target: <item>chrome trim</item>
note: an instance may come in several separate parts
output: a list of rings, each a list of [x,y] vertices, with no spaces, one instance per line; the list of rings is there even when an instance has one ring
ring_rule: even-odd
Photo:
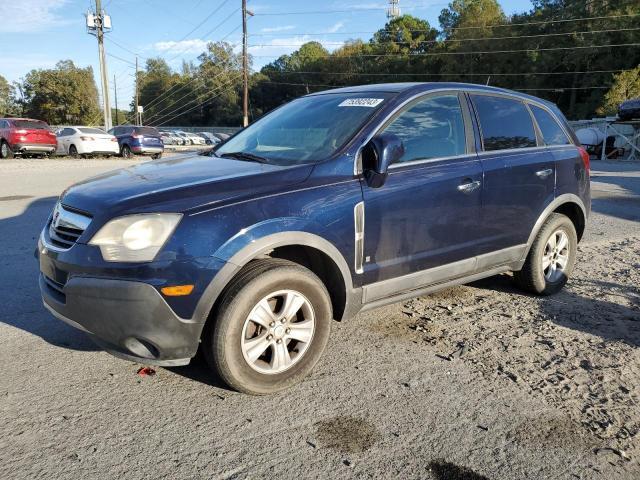
[[[476,160],[475,153],[464,153],[466,154],[455,155],[453,156],[437,157],[426,159],[417,160],[413,160],[408,162],[402,162],[393,164],[389,166],[389,170],[394,170],[406,166],[408,166],[433,163],[443,161],[458,159],[467,158],[471,160]]]
[[[365,219],[364,204],[363,200],[354,206],[354,221],[355,243],[355,253],[354,264],[355,272],[359,274],[363,273],[364,243],[364,225]]]
[[[553,173],[553,169],[549,168],[548,169],[540,170],[534,173],[539,177],[539,178],[544,179],[551,175]]]
[[[53,210],[52,225],[55,228],[62,227],[85,231],[91,222],[91,218],[65,209],[59,201]]]
[[[468,183],[462,184],[457,187],[457,190],[465,194],[469,194],[476,190],[480,187],[481,183],[480,181],[473,181]]]

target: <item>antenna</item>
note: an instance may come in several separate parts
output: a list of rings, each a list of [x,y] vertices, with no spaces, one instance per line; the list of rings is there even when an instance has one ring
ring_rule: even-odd
[[[399,5],[399,0],[389,0],[389,7],[387,10],[387,18],[392,19],[399,17],[401,15],[401,11]]]

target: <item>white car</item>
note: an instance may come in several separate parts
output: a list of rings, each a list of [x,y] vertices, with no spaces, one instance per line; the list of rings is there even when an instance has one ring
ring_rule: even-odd
[[[56,153],[60,155],[68,155],[74,158],[79,156],[96,155],[111,156],[120,154],[120,149],[116,137],[98,128],[93,127],[76,126],[62,128],[56,132],[57,140],[57,148]]]
[[[186,140],[186,144],[197,145],[205,145],[205,140],[201,137],[200,136],[193,133],[181,131],[176,131],[176,133]]]

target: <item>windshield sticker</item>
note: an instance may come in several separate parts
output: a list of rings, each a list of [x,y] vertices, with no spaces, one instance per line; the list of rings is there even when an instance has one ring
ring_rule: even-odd
[[[351,98],[343,101],[337,106],[342,107],[371,107],[369,108],[375,107],[382,103],[384,99],[376,98]]]

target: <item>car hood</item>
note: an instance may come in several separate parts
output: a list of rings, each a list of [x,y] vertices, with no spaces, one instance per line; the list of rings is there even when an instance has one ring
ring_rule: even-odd
[[[174,212],[187,212],[228,202],[238,201],[275,191],[280,191],[283,187],[304,181],[311,174],[312,166],[279,166],[217,157],[189,156],[143,163],[138,165],[101,174],[69,187],[61,197],[61,202],[65,205],[88,213],[93,216],[110,216],[125,213],[169,211]]]

